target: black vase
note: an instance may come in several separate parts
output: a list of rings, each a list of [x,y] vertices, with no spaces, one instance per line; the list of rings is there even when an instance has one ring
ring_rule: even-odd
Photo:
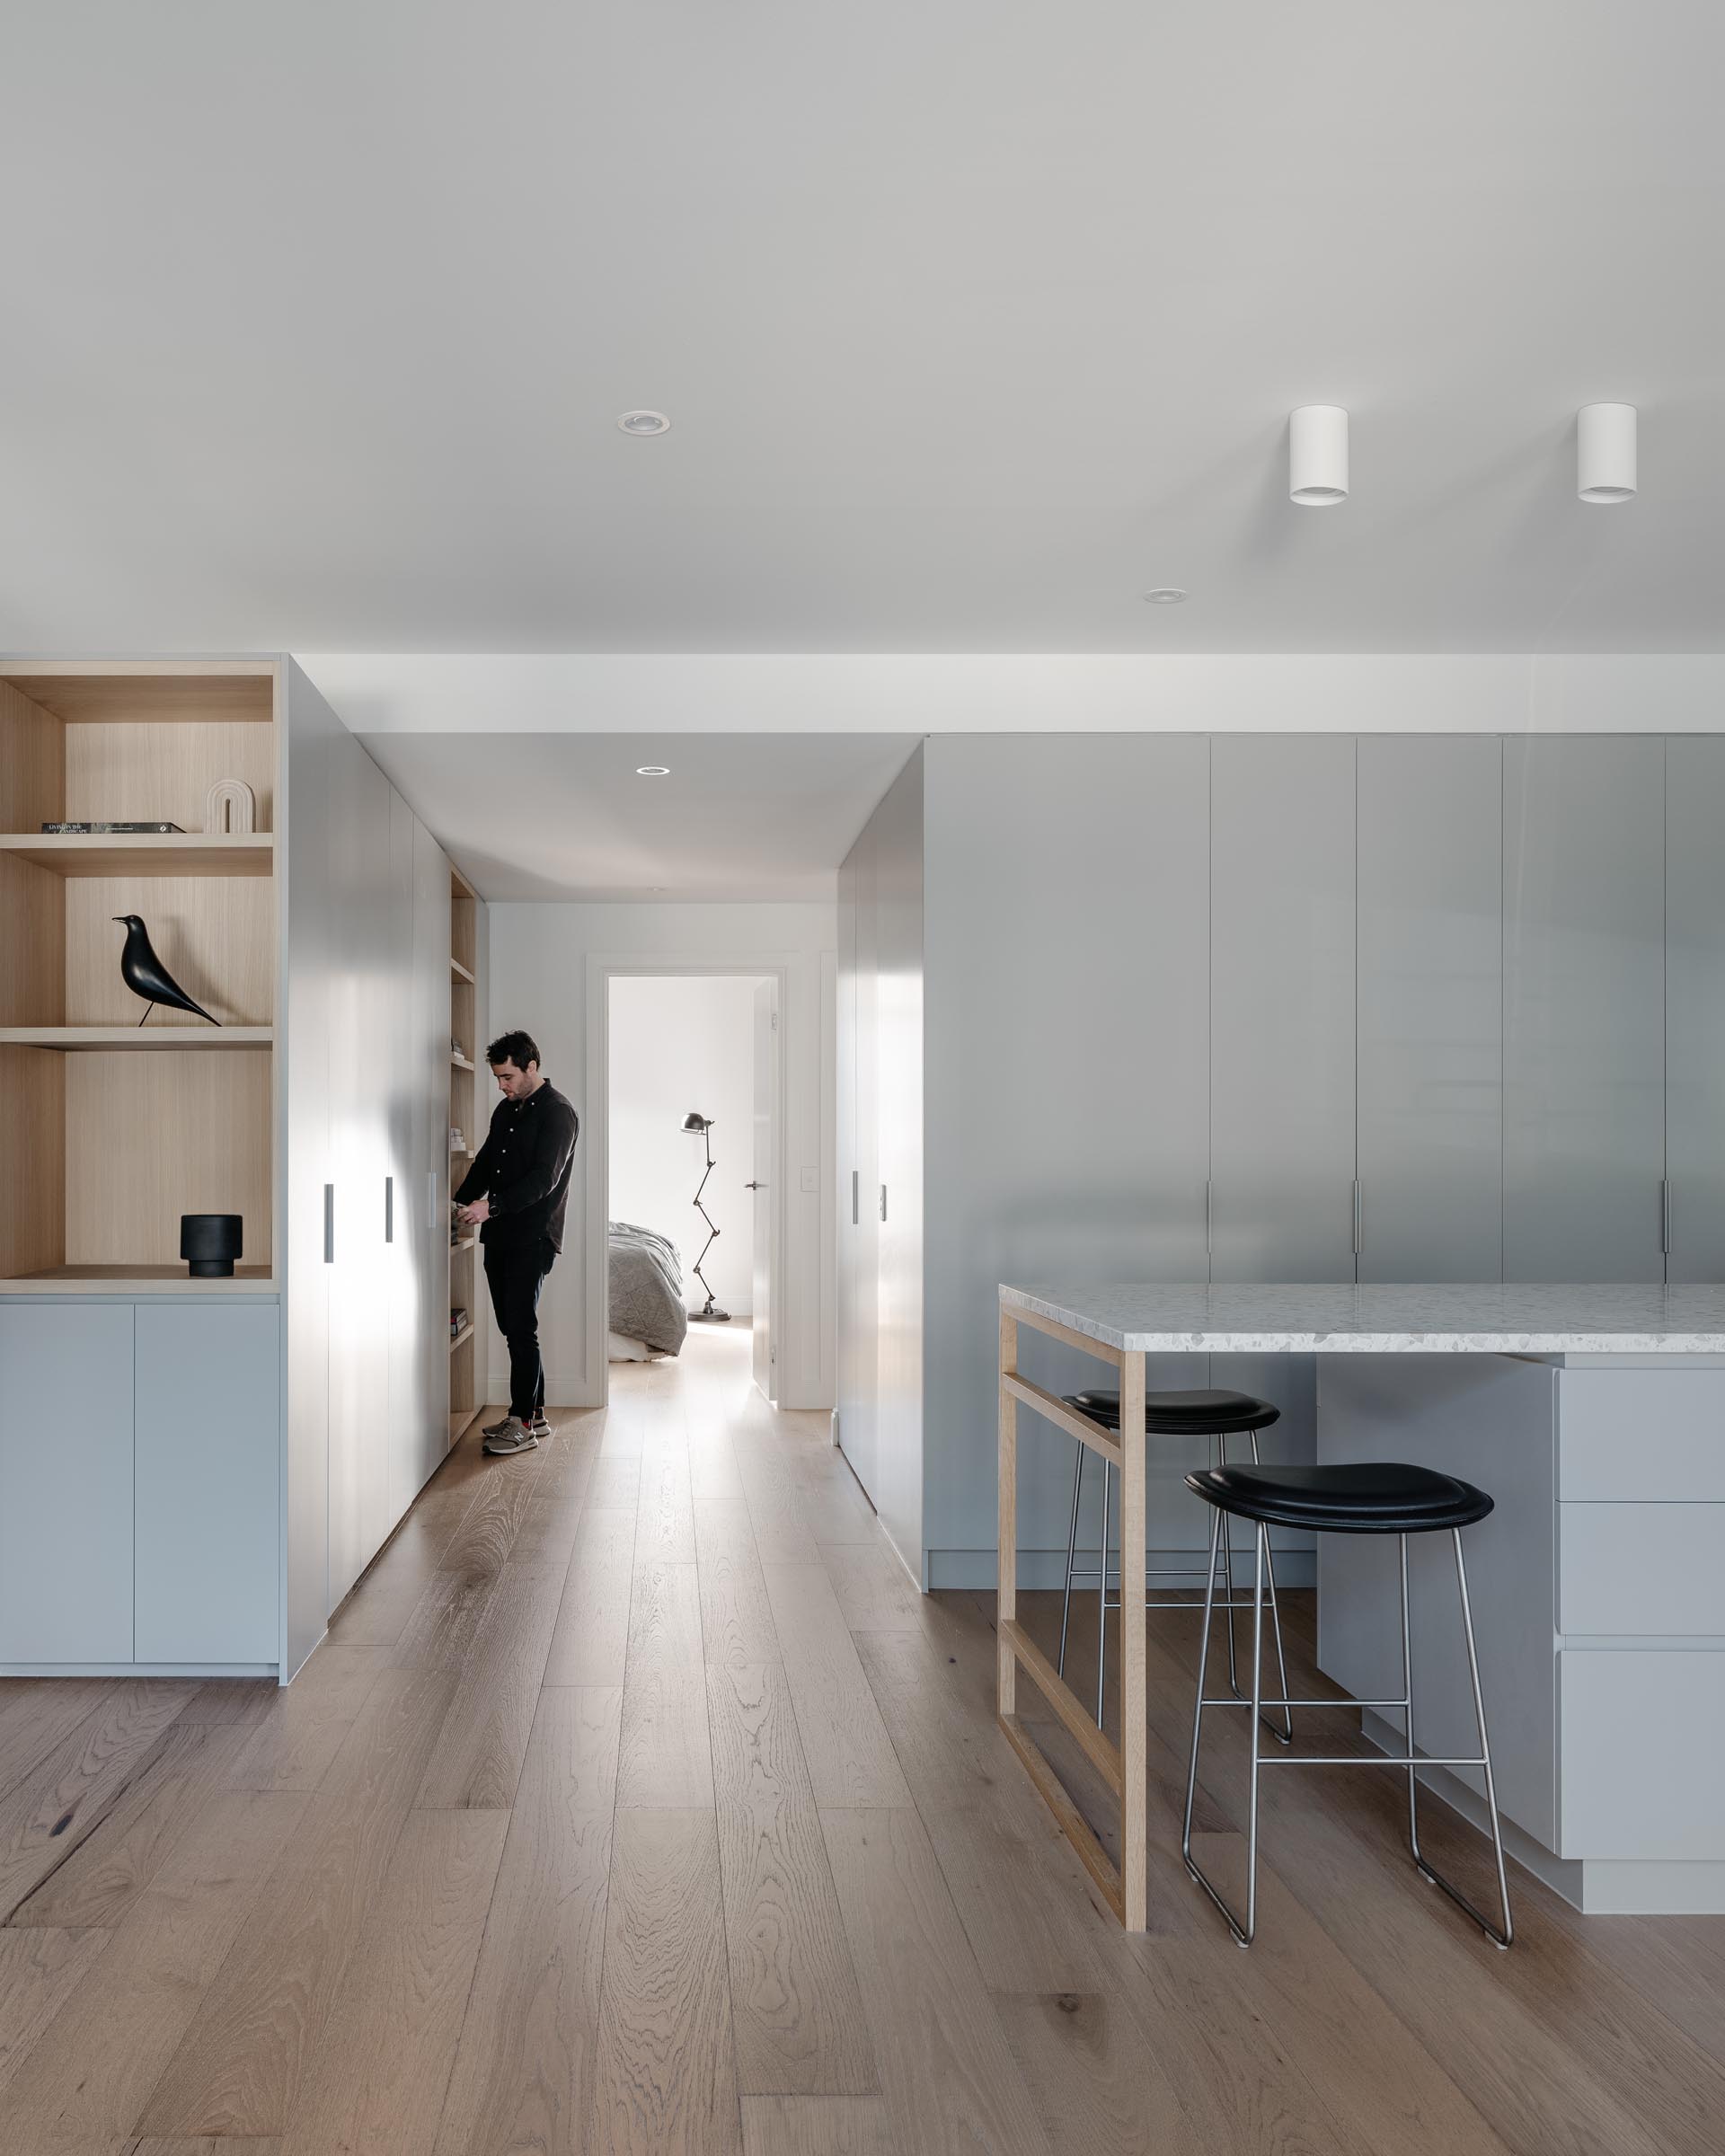
[[[180,1254],[187,1261],[192,1277],[231,1277],[243,1248],[243,1215],[228,1214],[199,1214],[181,1215]]]

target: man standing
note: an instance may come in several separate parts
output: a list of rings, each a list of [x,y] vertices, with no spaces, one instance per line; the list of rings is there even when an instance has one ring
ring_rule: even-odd
[[[560,1253],[579,1122],[573,1105],[541,1074],[538,1047],[526,1032],[513,1029],[490,1044],[486,1057],[502,1093],[483,1146],[455,1195],[465,1224],[479,1225],[485,1271],[497,1321],[508,1345],[510,1362],[510,1413],[484,1431],[484,1452],[506,1455],[534,1448],[549,1429],[544,1414],[544,1382],[535,1313],[542,1285]]]

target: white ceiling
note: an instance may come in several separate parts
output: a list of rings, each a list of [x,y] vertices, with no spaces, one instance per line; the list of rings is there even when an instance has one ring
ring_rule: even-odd
[[[215,0],[62,0],[0,17],[5,333],[0,336],[0,647],[541,652],[1707,651],[1725,648],[1720,581],[1725,495],[1724,12],[1707,0],[1455,0],[1445,6],[1017,0],[300,0],[282,9]],[[1573,498],[1573,411],[1594,398],[1641,407],[1641,496],[1623,508],[1585,508]],[[1321,514],[1286,502],[1285,413],[1307,400],[1352,410],[1354,499]],[[642,403],[673,414],[669,436],[626,439],[614,417]],[[1163,583],[1190,588],[1188,605],[1154,610],[1137,595]]]
[[[680,735],[656,745],[641,735],[389,733],[359,738],[484,897],[524,901],[831,901],[836,869],[871,812],[912,754],[915,738],[881,735]],[[645,762],[668,764],[666,778],[637,776]]]

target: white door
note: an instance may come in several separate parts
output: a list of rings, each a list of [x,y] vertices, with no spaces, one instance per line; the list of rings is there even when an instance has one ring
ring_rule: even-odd
[[[754,1001],[753,1178],[748,1187],[753,1191],[752,1372],[754,1382],[768,1400],[776,1402],[778,1389],[775,1351],[774,1237],[775,1162],[778,1118],[779,1027],[778,983],[771,979],[756,985]]]

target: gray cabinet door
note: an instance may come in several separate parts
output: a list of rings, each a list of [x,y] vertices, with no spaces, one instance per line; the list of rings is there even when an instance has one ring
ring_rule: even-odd
[[[1504,750],[1504,1277],[1522,1281],[1643,1281],[1662,1279],[1661,1188],[1664,1172],[1664,741],[1656,738],[1509,739]]]
[[[1667,912],[1667,1169],[1670,1193],[1668,1277],[1679,1282],[1725,1282],[1725,740],[1718,737],[1677,737],[1668,740]]]
[[[1355,741],[1341,736],[1219,736],[1212,743],[1211,862],[1212,1006],[1211,1047],[1212,1155],[1211,1274],[1218,1281],[1334,1281],[1355,1277]]]
[[[1375,737],[1358,741],[1358,1172],[1360,1186],[1358,1277],[1366,1282],[1493,1280],[1501,1277],[1501,742],[1494,737]]]

